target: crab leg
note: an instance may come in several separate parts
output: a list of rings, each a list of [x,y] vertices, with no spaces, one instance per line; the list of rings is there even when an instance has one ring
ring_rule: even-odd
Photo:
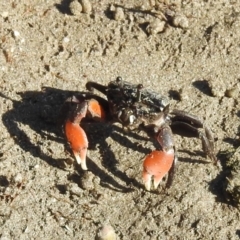
[[[168,125],[164,124],[159,130],[155,136],[157,139],[162,148],[161,152],[156,150],[147,155],[147,156],[144,161],[143,166],[143,175],[142,173],[143,180],[146,190],[150,191],[152,178],[153,178],[153,185],[154,189],[156,189],[164,176],[168,174],[168,178],[166,187],[169,187],[171,184],[174,172],[174,170],[177,159],[175,152],[172,133],[170,128]]]
[[[200,138],[202,142],[202,146],[203,150],[208,157],[212,160],[215,165],[218,161],[215,154],[214,149],[214,140],[213,135],[209,127],[205,124],[198,117],[188,113],[184,111],[177,110],[173,110],[170,114],[174,115],[171,119],[172,122],[171,127],[174,133],[187,137],[196,137]]]
[[[80,125],[81,120],[87,116],[94,118],[104,119],[105,117],[105,113],[103,109],[99,103],[95,99],[91,99],[80,102],[76,97],[72,97],[71,100],[74,105],[74,109],[70,111],[70,115],[65,124],[64,128],[66,137],[71,147],[78,164],[81,165],[81,166],[83,170],[87,170],[86,162],[86,158],[88,145],[88,140],[85,132]]]

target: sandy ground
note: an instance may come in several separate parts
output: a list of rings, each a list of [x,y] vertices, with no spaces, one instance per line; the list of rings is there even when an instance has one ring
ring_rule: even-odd
[[[0,4],[0,98],[0,110],[2,117],[0,123],[0,239],[94,239],[102,226],[112,225],[118,239],[128,239],[240,239],[240,215],[237,206],[239,202],[239,145],[238,132],[240,112],[239,94],[240,18],[240,4],[238,0],[224,1],[165,1],[169,4],[160,3],[151,7],[147,1],[123,1],[95,0],[91,1],[92,9],[91,13],[79,13],[78,2],[74,7],[69,1],[37,0],[10,1],[2,0]],[[141,178],[143,157],[155,148],[153,142],[142,132],[125,133],[119,125],[98,124],[86,125],[86,130],[90,143],[87,162],[89,171],[84,172],[76,164],[58,123],[59,110],[67,97],[78,91],[86,91],[85,84],[90,81],[106,84],[118,76],[132,83],[141,83],[145,87],[170,97],[171,107],[188,111],[200,117],[211,127],[215,137],[216,153],[223,167],[221,171],[206,159],[202,152],[200,140],[175,136],[179,158],[178,167],[172,187],[164,192],[164,183],[154,193],[144,190]],[[233,172],[227,161],[233,157],[236,164]]]

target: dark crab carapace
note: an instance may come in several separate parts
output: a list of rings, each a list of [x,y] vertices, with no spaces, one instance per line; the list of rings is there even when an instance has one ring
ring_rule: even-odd
[[[88,82],[85,87],[90,91],[89,94],[82,94],[77,96],[73,96],[67,99],[65,104],[70,104],[71,106],[64,128],[66,137],[71,146],[74,155],[78,163],[85,170],[87,169],[86,162],[86,157],[88,145],[88,140],[85,132],[80,125],[83,118],[90,118],[97,121],[116,122],[120,123],[131,130],[140,129],[146,132],[151,138],[155,138],[159,144],[159,150],[156,150],[147,155],[143,163],[143,181],[147,190],[150,190],[152,178],[155,190],[164,176],[168,174],[166,187],[170,186],[172,181],[175,167],[177,160],[177,154],[173,138],[173,132],[188,137],[197,137],[201,139],[204,152],[216,165],[217,161],[214,151],[214,140],[210,128],[197,117],[184,111],[176,110],[169,111],[169,102],[168,98],[148,89],[144,89],[141,84],[135,85],[122,80],[120,76],[114,81],[109,82],[108,87],[94,82]],[[106,95],[106,99],[94,94],[92,89],[95,89]]]

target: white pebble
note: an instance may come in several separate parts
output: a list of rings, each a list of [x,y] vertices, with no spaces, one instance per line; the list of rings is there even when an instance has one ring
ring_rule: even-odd
[[[153,22],[149,23],[149,24],[146,29],[146,31],[149,33],[147,34],[153,35],[158,33],[163,32],[165,25],[165,21],[159,20],[161,19],[155,19]]]
[[[124,19],[124,12],[122,8],[118,7],[116,7],[114,14],[114,18],[116,21],[120,21]]]
[[[89,14],[92,10],[92,6],[89,0],[81,0],[80,3],[81,1],[82,9],[83,13],[88,13]]]
[[[23,178],[21,174],[19,173],[14,177],[14,181],[17,183],[21,183],[23,180]]]
[[[181,14],[176,14],[173,18],[173,24],[175,27],[179,27],[185,29],[187,29],[189,27],[189,23],[187,17]]]
[[[14,30],[13,32],[13,36],[16,38],[17,38],[21,35],[20,34],[18,31]]]
[[[63,40],[64,43],[68,43],[70,40],[70,38],[68,37],[64,37]]]
[[[82,10],[82,6],[79,2],[78,0],[75,0],[71,2],[69,6],[70,10],[73,15],[78,16],[81,14]]]
[[[2,12],[1,15],[3,18],[7,18],[9,13],[5,11],[6,12]]]
[[[112,226],[110,225],[104,225],[100,230],[97,235],[97,238],[95,239],[100,240],[116,240],[117,238],[116,234]]]

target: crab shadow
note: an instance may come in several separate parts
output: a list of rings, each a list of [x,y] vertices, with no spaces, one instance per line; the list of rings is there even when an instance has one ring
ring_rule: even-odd
[[[234,150],[231,154],[231,148],[237,150],[240,146],[239,137],[240,127],[238,127],[238,131],[235,138],[225,137],[222,142],[228,143],[231,147],[232,146],[229,150],[230,151],[219,151],[217,158],[221,164],[222,168],[216,178],[211,181],[209,185],[209,189],[215,196],[216,194],[216,201],[220,202],[229,206],[236,207],[236,201],[233,200],[233,196],[227,191],[227,187],[229,183],[229,176],[231,179],[231,172],[233,169],[233,167],[227,165],[229,159],[233,156],[234,152]],[[236,114],[239,118],[240,116],[240,111],[239,110]]]
[[[220,151],[217,155],[217,158],[221,167],[219,168],[220,167],[214,165],[214,167],[218,168],[219,172],[215,178],[208,182],[208,188],[211,193],[215,196],[215,200],[220,203],[225,204],[229,207],[237,207],[235,203],[230,195],[226,190],[227,186],[227,179],[230,173],[230,170],[228,166],[227,168],[226,162],[229,154],[224,151]],[[177,152],[181,152],[186,153],[192,157],[188,158],[179,158],[179,161],[182,162],[194,164],[208,164],[206,165],[214,164],[210,161],[193,159],[196,158],[193,156],[198,156],[207,157],[202,153],[204,152],[196,151],[194,153],[187,150],[181,150]]]
[[[233,200],[231,195],[226,191],[227,185],[227,179],[229,176],[230,172],[230,168],[226,164],[230,154],[228,151],[219,151],[216,156],[219,162],[218,165],[214,165],[213,167],[217,168],[219,171],[216,177],[208,182],[208,188],[211,193],[215,196],[215,200],[220,203],[225,204],[229,207],[237,207],[235,202]],[[184,153],[185,153],[191,157],[178,158],[179,162],[189,163],[194,164],[200,164],[213,165],[213,163],[209,160],[200,160],[196,158],[196,156],[200,156],[204,158],[205,159],[206,157],[203,151],[194,151],[194,152],[187,150],[183,150],[181,149],[177,152]],[[234,143],[233,147],[234,146],[235,148],[239,147],[239,142],[237,146],[236,140],[226,138],[228,139],[224,139],[224,141]]]
[[[231,179],[232,171],[234,171],[233,167],[228,165],[229,159],[233,156],[235,152],[230,150],[229,151],[223,150],[225,151],[219,151],[218,155],[217,153],[217,158],[221,164],[221,168],[218,174],[215,179],[212,180],[209,184],[209,189],[216,197],[216,201],[225,204],[229,207],[239,208],[236,201],[234,200],[233,193],[228,192],[229,178]],[[222,140],[230,144],[235,150],[240,147],[239,142],[238,140],[229,138],[226,138]]]
[[[12,101],[12,109],[6,112],[2,116],[2,120],[11,137],[13,138],[15,142],[23,151],[28,152],[34,157],[39,158],[52,166],[64,170],[65,162],[68,157],[56,159],[53,158],[50,153],[43,151],[44,139],[57,142],[65,145],[71,154],[71,150],[66,143],[61,126],[64,121],[64,116],[60,114],[60,110],[63,104],[68,97],[79,94],[79,92],[71,91],[66,91],[47,87],[42,89],[42,91],[30,91],[17,93],[21,98],[21,100],[14,100],[5,95],[0,92],[0,97],[6,101]],[[102,158],[101,162],[103,166],[107,171],[103,170],[93,161],[89,157],[87,160],[88,167],[90,171],[101,179],[101,185],[115,190],[124,192],[133,191],[132,185],[133,186],[140,189],[143,185],[133,178],[130,177],[125,173],[118,170],[118,164],[120,164],[116,158],[113,152],[106,142],[106,138],[111,137],[121,145],[124,147],[133,149],[135,151],[141,152],[145,154],[149,153],[150,150],[133,143],[124,136],[124,131],[120,127],[108,124],[98,123],[93,124],[84,124],[89,141],[90,144],[89,149],[95,149],[98,147]],[[24,128],[26,125],[38,135],[40,135],[40,141],[35,140],[35,137],[30,135]],[[149,139],[139,136],[137,133],[131,132],[127,135],[137,139],[138,142]],[[75,168],[80,176],[82,173],[78,166],[75,163]],[[79,183],[79,179],[70,176],[70,179]],[[126,184],[120,184],[116,179],[117,178]],[[107,173],[108,170],[111,174],[111,175]]]
[[[222,169],[219,172],[215,179],[211,180],[209,183],[209,189],[216,197],[216,201],[227,205],[229,206],[233,206],[234,207],[235,205],[233,201],[229,199],[228,198],[226,190],[227,185],[226,183],[226,179],[229,174],[229,170],[225,163],[226,163],[226,159],[227,157],[225,153],[221,152],[219,152],[219,153],[217,156],[221,164]]]

